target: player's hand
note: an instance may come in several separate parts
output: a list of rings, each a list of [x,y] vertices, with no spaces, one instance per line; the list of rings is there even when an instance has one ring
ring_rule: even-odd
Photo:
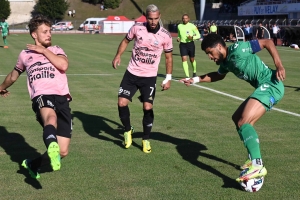
[[[177,42],[180,42],[180,38],[177,38]]]
[[[30,44],[25,45],[27,46],[27,49],[32,50],[38,53],[43,54],[46,48],[42,46],[41,46]]]
[[[194,80],[191,78],[184,78],[179,81],[183,83],[187,86],[189,86],[194,83]]]
[[[119,66],[121,61],[121,58],[118,56],[116,56],[112,62],[112,67],[115,69],[117,69],[117,66]]]
[[[282,81],[286,80],[285,79],[285,70],[283,66],[279,66],[277,67],[276,76],[279,81],[281,80]]]
[[[0,91],[0,94],[2,97],[6,97],[11,93],[7,90],[5,89]]]
[[[162,91],[167,90],[170,88],[171,84],[171,80],[164,80],[161,85],[162,89]]]
[[[188,35],[190,36],[186,37],[190,40],[193,40],[193,36]]]

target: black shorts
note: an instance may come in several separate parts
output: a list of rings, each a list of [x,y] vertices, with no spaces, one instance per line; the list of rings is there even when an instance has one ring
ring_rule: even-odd
[[[127,99],[131,101],[132,101],[132,97],[133,97],[137,90],[139,90],[141,95],[138,97],[141,102],[147,102],[153,104],[154,99],[155,97],[156,85],[156,81],[157,77],[142,77],[136,76],[132,74],[128,71],[126,69],[126,71],[121,82],[118,94],[118,97],[126,98]]]
[[[51,108],[56,112],[57,118],[57,135],[62,137],[71,138],[72,128],[72,121],[71,110],[69,106],[69,101],[68,101],[66,96],[52,95],[41,95],[34,97],[32,100],[32,108],[35,113],[36,113],[36,117],[37,121],[41,124],[42,127],[44,127],[44,124],[41,117],[40,110],[40,109],[44,107]]]
[[[192,42],[184,43],[180,43],[179,45],[180,51],[180,55],[182,56],[186,56],[188,55],[190,57],[195,57],[195,45],[193,41]]]

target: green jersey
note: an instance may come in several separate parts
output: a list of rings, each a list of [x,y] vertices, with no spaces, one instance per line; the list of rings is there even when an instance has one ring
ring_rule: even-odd
[[[8,30],[9,26],[7,22],[0,22],[0,26],[2,30],[3,34],[5,31],[5,33],[9,31]]]
[[[268,81],[277,76],[272,75],[275,74],[275,70],[270,69],[269,67],[265,65],[261,59],[257,56],[252,48],[254,44],[250,42],[237,42],[234,44],[229,46],[226,59],[222,62],[219,68],[218,72],[221,74],[225,74],[231,72],[235,74],[235,76],[248,82],[255,88],[259,87],[264,82]]]
[[[180,42],[185,43],[190,42],[192,41],[200,38],[200,34],[197,28],[194,24],[188,22],[187,24],[179,24],[178,27],[178,38],[180,38]],[[189,36],[193,36],[193,40],[191,40],[187,38]]]

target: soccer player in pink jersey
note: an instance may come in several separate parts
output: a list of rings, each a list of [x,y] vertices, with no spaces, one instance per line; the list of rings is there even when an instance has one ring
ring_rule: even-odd
[[[121,56],[130,41],[135,40],[130,61],[120,85],[118,97],[118,110],[120,119],[125,129],[124,138],[124,144],[125,148],[129,148],[132,143],[132,134],[134,131],[130,121],[130,113],[128,105],[137,90],[139,90],[141,95],[138,97],[143,104],[143,110],[144,114],[142,122],[143,126],[143,134],[144,132],[142,143],[143,152],[148,153],[152,152],[149,140],[150,133],[152,128],[154,119],[153,102],[155,97],[157,73],[162,51],[165,51],[166,69],[166,77],[161,85],[163,90],[169,89],[172,77],[173,62],[172,55],[173,46],[172,42],[172,38],[168,31],[159,25],[160,17],[160,12],[156,5],[150,4],[146,9],[146,14],[147,22],[143,24],[134,24],[126,36],[121,42],[117,51],[117,54],[112,62],[113,68],[117,69],[117,65],[119,65],[121,61]]]
[[[28,89],[32,103],[32,108],[36,115],[37,121],[43,126],[43,139],[47,149],[45,153],[39,157],[31,160],[26,158],[21,165],[28,170],[32,178],[36,179],[40,178],[38,171],[40,167],[50,164],[54,171],[59,170],[61,166],[61,158],[67,156],[71,137],[72,123],[69,102],[71,98],[69,91],[66,73],[65,73],[68,68],[68,60],[64,51],[59,46],[51,46],[51,22],[43,16],[39,15],[31,19],[28,26],[30,31],[31,36],[36,44],[27,44],[27,49],[21,51],[16,65],[12,71],[8,74],[3,82],[0,86],[0,92],[3,97],[9,96],[7,88],[11,86],[19,77],[22,72],[27,71],[27,83]]]

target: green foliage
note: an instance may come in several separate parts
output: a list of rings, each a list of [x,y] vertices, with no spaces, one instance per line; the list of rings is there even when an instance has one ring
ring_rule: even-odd
[[[105,8],[109,8],[113,9],[118,8],[120,4],[120,0],[104,0],[104,6]]]
[[[11,12],[10,6],[10,2],[6,0],[0,0],[0,16],[1,20],[2,18],[6,19],[10,16]]]
[[[33,13],[33,15],[36,14],[41,14],[53,20],[59,20],[63,19],[65,13],[68,9],[69,8],[69,4],[67,1],[63,0],[39,0],[37,4]]]

